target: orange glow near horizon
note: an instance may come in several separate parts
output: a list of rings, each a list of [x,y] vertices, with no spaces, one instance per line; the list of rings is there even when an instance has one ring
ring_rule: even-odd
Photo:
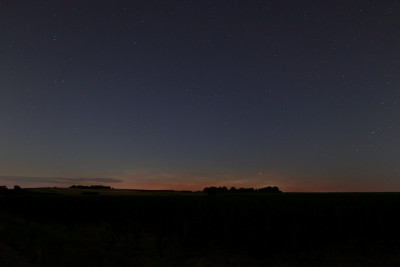
[[[131,173],[111,178],[74,178],[52,177],[4,176],[0,177],[0,185],[4,185],[11,189],[15,185],[25,188],[53,187],[66,188],[72,185],[101,185],[108,186],[118,189],[160,190],[191,191],[201,191],[206,187],[214,186],[219,187],[226,186],[228,189],[232,187],[239,188],[253,188],[257,189],[269,186],[276,186],[283,192],[385,192],[396,192],[389,184],[381,183],[377,185],[367,181],[353,182],[343,181],[337,180],[333,183],[331,179],[324,179],[320,177],[303,177],[286,174],[276,173],[269,173],[264,176],[254,175],[250,176],[236,174],[232,175],[226,174],[174,173]],[[96,175],[90,177],[101,177]]]
[[[247,186],[233,186],[236,188],[251,188],[258,189],[263,187],[272,186],[277,186],[282,192],[287,193],[343,193],[350,192],[348,193],[377,192],[399,192],[394,190],[378,190],[375,188],[351,188],[347,189],[343,188],[339,189],[336,188],[332,189],[321,187],[288,187],[276,185],[254,186],[249,185]],[[229,190],[232,186],[227,185],[223,185],[187,186],[141,186],[138,184],[135,186],[121,186],[117,184],[105,184],[93,183],[91,184],[81,184],[84,185],[100,185],[109,186],[115,189],[128,190],[162,190],[185,191],[202,191],[206,187],[214,186],[219,187],[226,186]],[[15,185],[18,185],[23,188],[67,188],[72,185],[64,185],[56,184],[58,185],[40,184],[16,184]],[[11,190],[14,186],[14,184],[5,185]]]

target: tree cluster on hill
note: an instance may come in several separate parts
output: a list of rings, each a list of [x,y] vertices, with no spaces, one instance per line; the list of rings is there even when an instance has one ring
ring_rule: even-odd
[[[8,190],[7,186],[0,186],[0,193],[5,192],[9,191]]]
[[[270,186],[257,189],[251,188],[239,188],[231,187],[228,191],[227,187],[223,186],[224,187],[207,187],[203,189],[203,192],[208,194],[210,195],[214,195],[218,193],[280,193],[283,191],[280,191],[278,187],[274,186]]]
[[[96,189],[94,190],[102,189],[106,189],[111,190],[112,188],[110,186],[96,185],[85,186],[81,185],[73,185],[68,188],[86,189]]]
[[[15,195],[13,194],[18,194],[22,193],[25,194],[28,192],[26,191],[19,186],[18,185],[14,185],[13,189],[9,189],[7,186],[1,185],[0,188],[0,194],[10,194]]]

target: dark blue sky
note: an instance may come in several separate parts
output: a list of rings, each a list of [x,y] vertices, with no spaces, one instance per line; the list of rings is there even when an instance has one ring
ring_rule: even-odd
[[[116,187],[178,189],[198,189],[213,185],[260,187],[275,184],[285,191],[400,191],[400,36],[400,4],[396,1],[90,1],[1,1],[0,6],[0,23],[2,35],[0,49],[0,184],[30,186],[66,186],[74,182],[87,183],[99,182],[110,183]]]

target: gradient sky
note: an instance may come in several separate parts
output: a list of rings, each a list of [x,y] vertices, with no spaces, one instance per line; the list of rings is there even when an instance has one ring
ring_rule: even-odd
[[[400,5],[398,1],[76,1],[0,1],[0,184],[28,187],[47,186],[68,186],[72,184],[106,184],[117,188],[180,189],[196,190],[208,186],[258,187],[275,185],[284,191],[400,191]]]

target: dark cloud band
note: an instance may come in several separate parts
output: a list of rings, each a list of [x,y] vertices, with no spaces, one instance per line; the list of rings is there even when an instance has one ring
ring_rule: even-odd
[[[112,178],[89,177],[78,177],[74,178],[64,177],[40,177],[18,176],[0,176],[0,181],[8,182],[21,183],[39,183],[62,184],[66,184],[87,183],[91,182],[96,183],[121,183],[122,181],[123,180]]]

